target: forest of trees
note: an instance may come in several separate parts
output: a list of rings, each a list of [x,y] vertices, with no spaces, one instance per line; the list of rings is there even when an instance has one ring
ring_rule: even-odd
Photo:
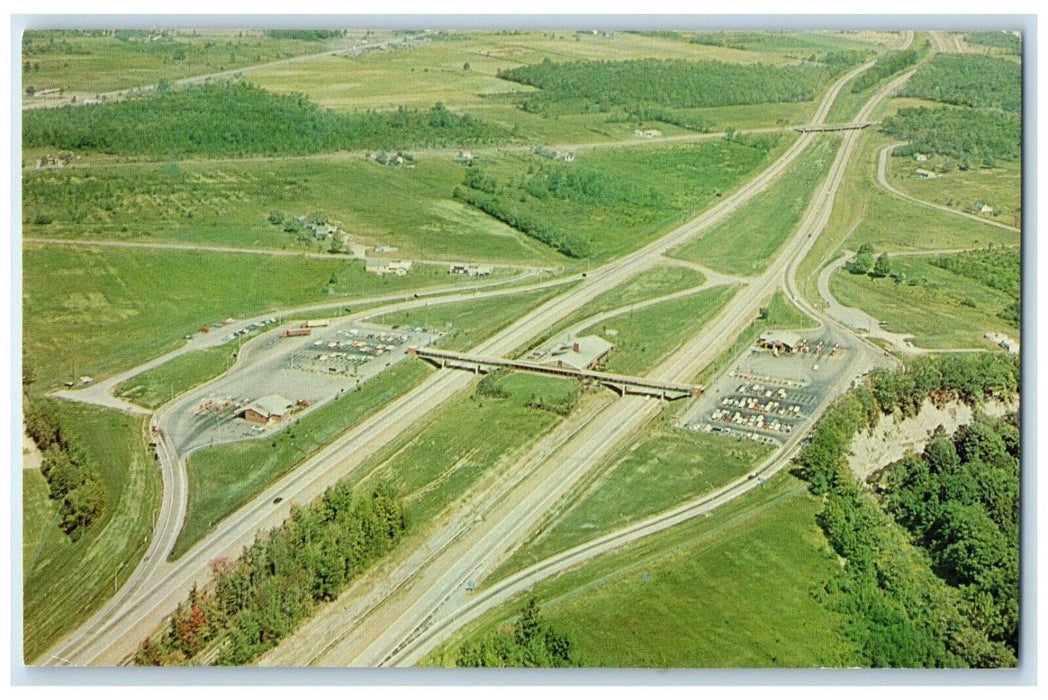
[[[965,41],[970,44],[974,44],[983,45],[1003,50],[1002,53],[1013,54],[1017,54],[1021,53],[1021,38],[1010,31],[978,31],[966,33],[964,36]]]
[[[74,542],[80,539],[93,522],[103,514],[107,501],[107,492],[96,467],[80,444],[64,434],[57,416],[47,403],[37,402],[26,402],[25,417],[25,429],[42,453],[41,472],[48,484],[50,497],[56,504],[60,516],[59,526]]]
[[[569,233],[557,230],[543,221],[529,213],[522,207],[508,199],[495,194],[468,187],[456,187],[453,194],[455,198],[480,210],[571,258],[586,258],[589,254],[589,248],[585,241],[573,236]]]
[[[1004,249],[998,248],[979,251],[972,251],[947,255],[939,255],[931,261],[933,265],[972,279],[982,284],[1017,298],[1021,295],[1021,254],[1019,249],[1012,248]]]
[[[454,114],[439,103],[424,111],[401,108],[395,111],[340,114],[320,107],[301,95],[278,95],[244,83],[212,83],[175,90],[167,90],[125,101],[27,111],[23,117],[23,148],[44,148],[160,158],[300,154],[345,150],[378,149],[392,150],[413,147],[445,147],[507,141],[510,132],[467,115]]]
[[[580,667],[582,663],[577,649],[572,639],[566,634],[555,629],[542,616],[535,598],[531,597],[511,627],[491,634],[479,640],[467,642],[460,648],[455,664],[460,667],[518,667],[543,668]]]
[[[818,84],[827,76],[825,67],[815,64],[782,67],[759,64],[743,65],[711,61],[644,59],[620,61],[581,61],[555,63],[547,58],[542,63],[498,71],[500,78],[540,88],[540,92],[520,94],[520,106],[527,111],[544,111],[558,102],[569,102],[579,111],[609,111],[615,107],[632,113],[647,109],[685,108],[806,101],[814,99]]]
[[[356,497],[350,484],[338,483],[307,507],[294,509],[283,525],[257,538],[236,561],[218,560],[212,563],[213,579],[205,592],[194,589],[170,619],[165,631],[142,642],[134,658],[137,665],[211,664],[242,666],[277,644],[321,602],[333,600],[350,580],[361,574],[398,542],[406,526],[402,503],[388,488],[380,487],[367,496]]]
[[[951,437],[940,428],[921,455],[912,455],[891,466],[883,479],[885,508],[909,533],[913,541],[930,555],[937,575],[961,591],[974,626],[987,634],[991,641],[1005,643],[1012,652],[1018,654],[1019,606],[1019,527],[1020,439],[1017,413],[996,420],[978,416],[974,422],[957,430]]]
[[[927,45],[925,42],[922,46],[900,51],[889,51],[879,57],[874,66],[860,74],[852,83],[851,92],[858,93],[880,82],[886,78],[917,63],[925,51]]]
[[[1019,358],[999,353],[918,357],[900,371],[875,370],[864,384],[834,402],[814,428],[809,442],[797,457],[794,473],[808,481],[810,492],[823,497],[823,507],[817,519],[832,546],[845,563],[823,592],[827,603],[847,616],[846,634],[855,643],[858,664],[876,667],[1010,667],[1016,664],[1016,649],[1001,627],[1018,601],[1001,581],[998,558],[978,559],[978,553],[964,559],[964,547],[983,538],[992,540],[999,528],[993,519],[981,520],[967,511],[956,515],[957,530],[940,530],[946,539],[925,540],[929,547],[941,547],[942,554],[931,555],[913,544],[912,535],[895,521],[849,471],[846,459],[855,432],[876,426],[882,414],[915,415],[926,398],[940,404],[954,397],[976,405],[989,398],[1009,399],[1019,390]],[[961,480],[944,488],[969,488],[969,505],[985,497],[997,504],[998,512],[1011,514],[1008,487],[1000,482],[1014,465],[1004,460],[1002,470],[982,483]],[[1002,596],[995,598],[960,581],[984,581]],[[959,557],[965,561],[964,577],[948,568]],[[912,502],[900,488],[889,505]],[[1017,434],[1003,427],[1005,452]],[[995,445],[976,457],[1002,458]]]
[[[1018,114],[994,110],[943,107],[939,108],[901,108],[897,114],[883,119],[882,130],[887,134],[910,142],[895,149],[894,155],[903,156],[917,152],[942,155],[959,160],[963,168],[978,165],[992,168],[998,159],[1018,159],[1021,155],[1021,121]]]
[[[1011,60],[980,55],[956,54],[939,54],[923,65],[901,90],[899,95],[928,99],[951,104],[976,108],[1000,109],[1008,112],[1020,113],[1022,103],[1022,69],[1019,63]]]

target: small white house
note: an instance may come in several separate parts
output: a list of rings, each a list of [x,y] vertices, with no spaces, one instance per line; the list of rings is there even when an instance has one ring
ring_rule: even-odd
[[[983,204],[979,209],[979,213],[983,215],[994,215],[994,210],[991,206],[987,204]]]
[[[914,156],[915,161],[920,162],[925,162],[929,159],[928,158],[925,154],[920,153],[916,153]]]

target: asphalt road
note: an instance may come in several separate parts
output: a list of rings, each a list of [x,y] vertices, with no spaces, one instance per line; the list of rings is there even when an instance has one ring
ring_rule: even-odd
[[[1021,229],[1016,227],[941,205],[920,199],[899,190],[890,184],[887,180],[887,159],[891,151],[903,142],[890,144],[882,148],[879,154],[877,173],[877,181],[880,186],[893,195],[899,198],[922,206],[953,215],[959,216],[1017,233],[1021,233]]]
[[[142,564],[148,574],[138,578],[118,596],[119,604],[108,606],[46,654],[76,665],[108,665],[120,662],[135,646],[177,603],[195,582],[204,583],[208,579],[208,564],[219,556],[234,556],[262,530],[275,526],[285,518],[292,504],[307,502],[352,471],[395,436],[468,386],[472,378],[468,374],[448,372],[435,374],[411,392],[377,412],[332,444],[315,454],[224,521],[219,528],[173,564],[154,555]],[[804,133],[775,163],[708,211],[634,253],[589,272],[582,284],[536,309],[470,352],[477,354],[506,355],[598,295],[659,262],[661,255],[728,216],[775,180],[816,137]],[[179,519],[184,511],[185,497],[177,493],[185,478],[179,479],[165,469],[165,502],[174,504],[170,516]],[[839,80],[826,95],[812,121],[823,122],[837,94],[845,83],[870,65],[864,64]],[[744,316],[774,285],[751,285],[739,298],[746,300],[743,307],[733,303],[729,307]],[[629,398],[617,404],[633,421],[640,413],[637,405],[654,405],[644,400]],[[748,323],[750,318],[731,320],[724,314],[713,324],[719,328]],[[178,529],[162,527],[164,514],[156,531],[165,536]],[[271,502],[278,494],[284,500],[278,505]],[[168,490],[176,491],[176,497],[167,498]],[[686,366],[698,364],[692,359]]]
[[[658,403],[633,396],[609,406],[590,429],[579,433],[536,470],[536,475],[505,496],[502,506],[475,522],[470,535],[432,560],[383,608],[374,604],[360,620],[339,616],[332,626],[320,620],[309,623],[315,634],[298,634],[284,646],[291,651],[268,655],[262,663],[373,666],[391,662],[400,649],[457,597],[462,597],[467,579],[481,580],[520,539],[528,535],[541,516],[627,435],[652,417],[658,411]],[[659,367],[651,376],[672,381],[687,381],[730,345],[736,334],[755,317],[761,302],[782,283],[791,263],[802,259],[827,221],[833,198],[859,134],[851,131],[841,149],[829,175],[810,206],[798,230],[766,273],[745,287],[726,308],[680,351]],[[857,345],[853,361],[861,372],[867,368],[869,349]],[[314,654],[309,647],[320,644],[323,653]],[[859,115],[865,119],[875,103]],[[884,94],[899,84],[893,81]],[[841,345],[850,345],[844,337]]]

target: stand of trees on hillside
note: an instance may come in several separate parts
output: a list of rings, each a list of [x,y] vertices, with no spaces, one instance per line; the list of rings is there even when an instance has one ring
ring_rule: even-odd
[[[978,165],[993,167],[997,159],[1015,159],[1021,157],[1021,121],[1019,115],[1002,111],[947,107],[937,108],[902,108],[896,115],[886,118],[882,124],[882,130],[889,135],[910,142],[895,149],[894,155],[905,156],[917,152],[942,155],[959,160],[963,168]]]
[[[1005,59],[979,55],[939,54],[922,66],[900,91],[901,96],[922,98],[961,106],[998,109],[1019,114],[1022,104],[1022,69],[1019,63]]]
[[[965,41],[970,44],[974,44],[987,46],[1002,50],[1002,53],[1013,54],[1017,55],[1021,53],[1021,38],[1010,31],[979,31],[966,33],[964,36]]]
[[[59,526],[74,542],[80,539],[93,522],[102,515],[106,507],[108,495],[97,469],[81,445],[64,433],[56,416],[46,403],[36,405],[27,403],[25,411],[25,429],[42,453],[41,472],[48,484],[50,498],[58,508]]]
[[[350,484],[338,483],[307,507],[293,509],[290,517],[281,526],[257,538],[236,561],[220,560],[213,563],[213,579],[206,592],[194,589],[171,617],[165,630],[143,641],[133,659],[137,665],[166,665],[195,664],[244,665],[282,640],[323,601],[333,600],[349,581],[365,572],[373,562],[390,550],[399,540],[405,528],[403,505],[390,490],[380,487],[368,496],[356,497]]]
[[[1014,498],[1018,480],[1018,436],[1013,422],[987,423],[959,432],[952,443],[964,445],[955,465],[938,435],[925,453],[938,467],[905,467],[890,480],[886,511],[852,474],[846,460],[854,434],[877,424],[883,414],[915,415],[926,398],[940,404],[954,398],[977,405],[988,398],[1012,398],[1019,389],[1019,365],[1017,357],[998,353],[917,358],[900,371],[873,371],[865,384],[837,400],[817,423],[809,443],[797,457],[794,473],[808,481],[810,491],[825,500],[817,519],[832,546],[845,562],[841,572],[825,586],[826,602],[848,616],[847,634],[856,645],[859,664],[875,667],[1013,667],[1016,663],[1017,592],[1014,588],[1012,538],[1018,527]],[[962,494],[954,503],[916,502],[932,494]],[[991,461],[993,472],[976,465]],[[985,478],[973,476],[983,470]]]
[[[521,611],[520,616],[508,629],[504,629],[478,640],[465,643],[459,650],[456,665],[460,667],[514,667],[547,668],[578,667],[582,665],[579,654],[573,640],[566,634],[556,629],[542,617],[536,601],[533,596]]]
[[[320,107],[302,95],[278,95],[244,83],[213,83],[181,89],[162,91],[126,101],[26,111],[23,117],[23,148],[51,148],[153,158],[228,157],[255,155],[305,154],[342,150],[384,149],[393,150],[414,147],[445,147],[508,141],[510,132],[475,118],[450,112],[439,102],[429,109],[420,111],[401,108],[389,112],[337,113]]]

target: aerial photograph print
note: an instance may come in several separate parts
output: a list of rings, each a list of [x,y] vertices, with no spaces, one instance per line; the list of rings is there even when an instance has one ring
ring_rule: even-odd
[[[714,28],[700,16],[668,30],[566,20],[554,29],[462,22],[462,26],[293,24],[281,29],[246,15],[241,27],[178,23],[130,27],[114,14],[110,28],[32,26],[14,36],[14,266],[20,267],[20,388],[14,384],[15,494],[16,662],[58,680],[73,667],[426,668],[827,669],[995,669],[1005,684],[1027,663],[1027,557],[1020,515],[1030,515],[1020,427],[1023,237],[1023,61],[1032,59],[1023,26],[1000,20],[969,29],[848,27],[845,16],[829,28]]]

